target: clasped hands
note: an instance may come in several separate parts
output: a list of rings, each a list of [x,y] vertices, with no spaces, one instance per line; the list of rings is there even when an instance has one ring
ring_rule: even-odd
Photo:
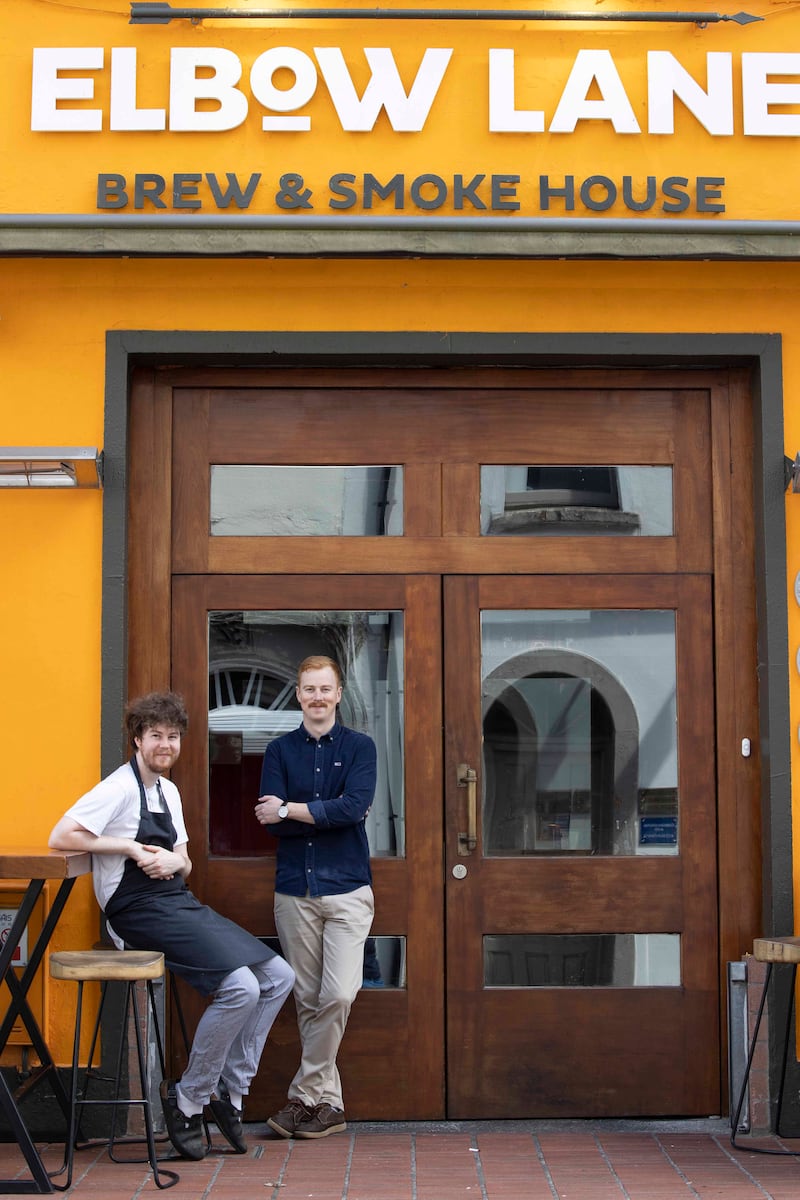
[[[139,853],[134,856],[134,860],[138,866],[148,878],[155,879],[171,880],[179,871],[181,863],[180,856],[171,851],[159,846],[137,843]]]

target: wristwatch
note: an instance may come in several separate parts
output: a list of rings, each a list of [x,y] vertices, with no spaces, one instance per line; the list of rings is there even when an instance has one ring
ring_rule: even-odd
[[[280,805],[277,811],[278,817],[282,820],[287,818],[289,810],[288,808],[288,804],[284,803]]]

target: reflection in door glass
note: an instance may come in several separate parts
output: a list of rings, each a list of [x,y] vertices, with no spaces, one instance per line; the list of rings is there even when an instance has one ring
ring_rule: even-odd
[[[397,466],[212,465],[210,481],[210,532],[212,536],[394,536],[403,534],[403,467]]]
[[[394,990],[407,988],[406,952],[406,938],[402,936],[383,936],[369,936],[365,941],[362,979],[361,988],[365,990]],[[284,954],[279,938],[273,936],[265,936],[258,939],[278,954]]]
[[[487,856],[559,855],[677,855],[679,842],[675,619],[673,611],[486,611],[482,613],[483,809],[483,853]]]
[[[668,466],[484,465],[481,469],[481,533],[485,535],[577,535],[670,536],[673,532],[672,468]]]
[[[680,986],[680,934],[627,933],[623,934],[582,934],[554,935],[546,934],[490,935],[484,937],[484,982],[486,987],[627,987]]]
[[[344,675],[344,689],[338,718],[346,725],[370,735],[377,745],[377,792],[366,824],[371,853],[375,857],[404,856],[404,744],[403,613],[395,611],[219,611],[209,613],[209,845],[211,854],[243,857],[275,855],[276,839],[254,820],[253,808],[258,796],[263,753],[269,741],[299,726],[302,717],[295,695],[296,667],[308,655],[324,654],[338,661]]]

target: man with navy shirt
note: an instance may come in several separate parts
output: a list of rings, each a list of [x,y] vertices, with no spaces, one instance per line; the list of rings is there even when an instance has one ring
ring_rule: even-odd
[[[376,748],[371,738],[337,723],[336,713],[343,692],[340,667],[331,658],[315,656],[305,659],[298,669],[296,694],[304,717],[299,728],[271,742],[265,753],[256,818],[278,837],[274,909],[276,925],[284,955],[296,973],[294,990],[301,1044],[301,1063],[289,1089],[287,1104],[267,1122],[281,1137],[320,1138],[347,1128],[336,1059],[352,1004],[363,980],[364,945],[372,924],[374,905],[365,818],[374,798],[376,782]]]

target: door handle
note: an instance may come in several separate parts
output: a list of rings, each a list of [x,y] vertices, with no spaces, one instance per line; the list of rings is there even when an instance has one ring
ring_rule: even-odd
[[[458,855],[465,856],[470,854],[475,850],[477,843],[477,772],[467,764],[458,764],[457,773],[457,786],[467,788],[467,832],[459,832],[458,839]]]

